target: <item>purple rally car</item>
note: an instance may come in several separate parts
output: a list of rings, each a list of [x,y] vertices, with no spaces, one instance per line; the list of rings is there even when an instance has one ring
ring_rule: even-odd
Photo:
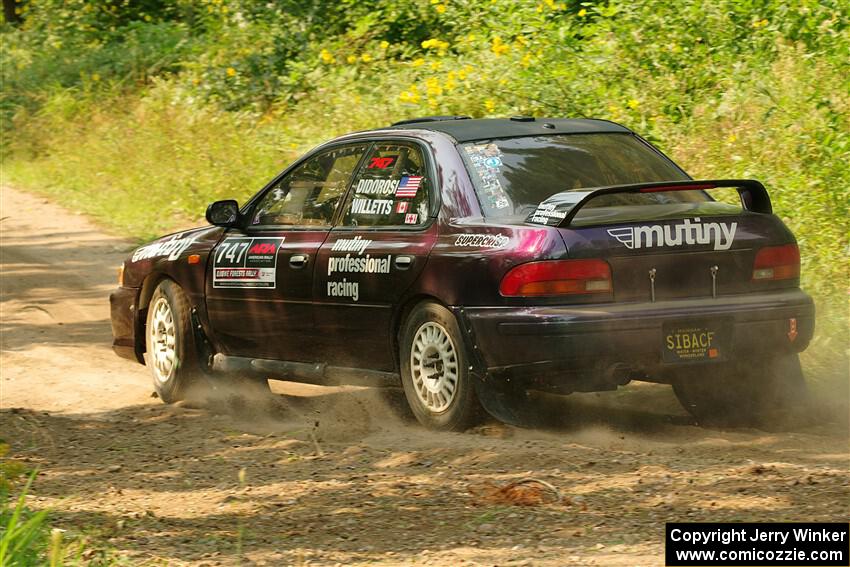
[[[415,418],[428,427],[457,430],[471,425],[485,410],[502,420],[514,422],[528,409],[528,392],[566,393],[615,389],[634,379],[671,384],[684,406],[700,420],[724,416],[747,422],[800,400],[806,389],[797,357],[813,336],[814,312],[811,298],[799,289],[800,258],[793,235],[774,214],[765,188],[755,180],[696,181],[646,141],[623,126],[608,121],[528,118],[478,119],[451,116],[404,121],[387,128],[346,135],[317,147],[278,175],[242,207],[232,200],[215,202],[206,209],[209,226],[167,236],[134,251],[124,264],[120,284],[110,297],[115,351],[150,366],[158,395],[167,403],[180,399],[190,385],[230,374],[267,385],[269,377],[320,384],[401,385]]]

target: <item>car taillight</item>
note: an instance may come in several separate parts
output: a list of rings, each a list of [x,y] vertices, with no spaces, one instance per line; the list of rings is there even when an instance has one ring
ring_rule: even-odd
[[[499,292],[504,296],[546,296],[553,295],[609,293],[613,290],[610,266],[604,260],[594,259],[539,261],[519,265],[509,271],[502,280]]]
[[[754,262],[752,280],[756,281],[779,280],[797,278],[800,274],[800,257],[799,250],[796,244],[761,248],[756,255]]]

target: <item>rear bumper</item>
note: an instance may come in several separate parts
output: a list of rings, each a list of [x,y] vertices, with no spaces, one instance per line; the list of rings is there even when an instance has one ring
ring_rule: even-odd
[[[112,292],[109,297],[110,301],[111,319],[113,342],[112,348],[119,356],[143,363],[142,351],[141,346],[137,344],[136,337],[138,326],[138,317],[137,304],[139,289],[133,288],[119,287]]]
[[[652,373],[671,365],[662,362],[662,327],[665,323],[720,322],[732,333],[727,339],[726,360],[804,350],[812,337],[814,329],[814,307],[811,298],[799,289],[774,292],[710,298],[672,300],[653,303],[636,303],[538,307],[458,308],[456,312],[469,337],[478,362],[489,375],[507,374],[522,377],[563,374],[619,365]],[[789,321],[796,318],[796,336],[789,338]]]

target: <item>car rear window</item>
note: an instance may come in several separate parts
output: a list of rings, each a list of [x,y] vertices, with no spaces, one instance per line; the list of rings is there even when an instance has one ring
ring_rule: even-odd
[[[523,219],[542,202],[554,194],[567,190],[646,182],[684,180],[689,179],[677,166],[633,135],[610,133],[536,136],[476,141],[463,144],[463,153],[472,175],[481,204],[487,217]],[[642,207],[656,204],[705,203],[713,201],[706,193],[696,190],[664,193],[630,194],[603,196],[588,203],[587,208],[614,207]]]

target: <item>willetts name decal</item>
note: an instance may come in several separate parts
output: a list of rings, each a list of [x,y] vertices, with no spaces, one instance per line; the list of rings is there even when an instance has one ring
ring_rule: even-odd
[[[685,219],[683,223],[668,225],[648,225],[611,229],[607,230],[608,234],[630,249],[635,249],[659,247],[673,247],[685,245],[713,245],[714,250],[728,250],[733,242],[738,222],[725,223],[719,222],[702,223],[698,217],[693,219]]]
[[[277,251],[285,238],[255,238],[236,237],[227,238],[218,245],[214,252],[213,283],[213,288],[267,288],[272,289],[276,287],[276,275]]]

